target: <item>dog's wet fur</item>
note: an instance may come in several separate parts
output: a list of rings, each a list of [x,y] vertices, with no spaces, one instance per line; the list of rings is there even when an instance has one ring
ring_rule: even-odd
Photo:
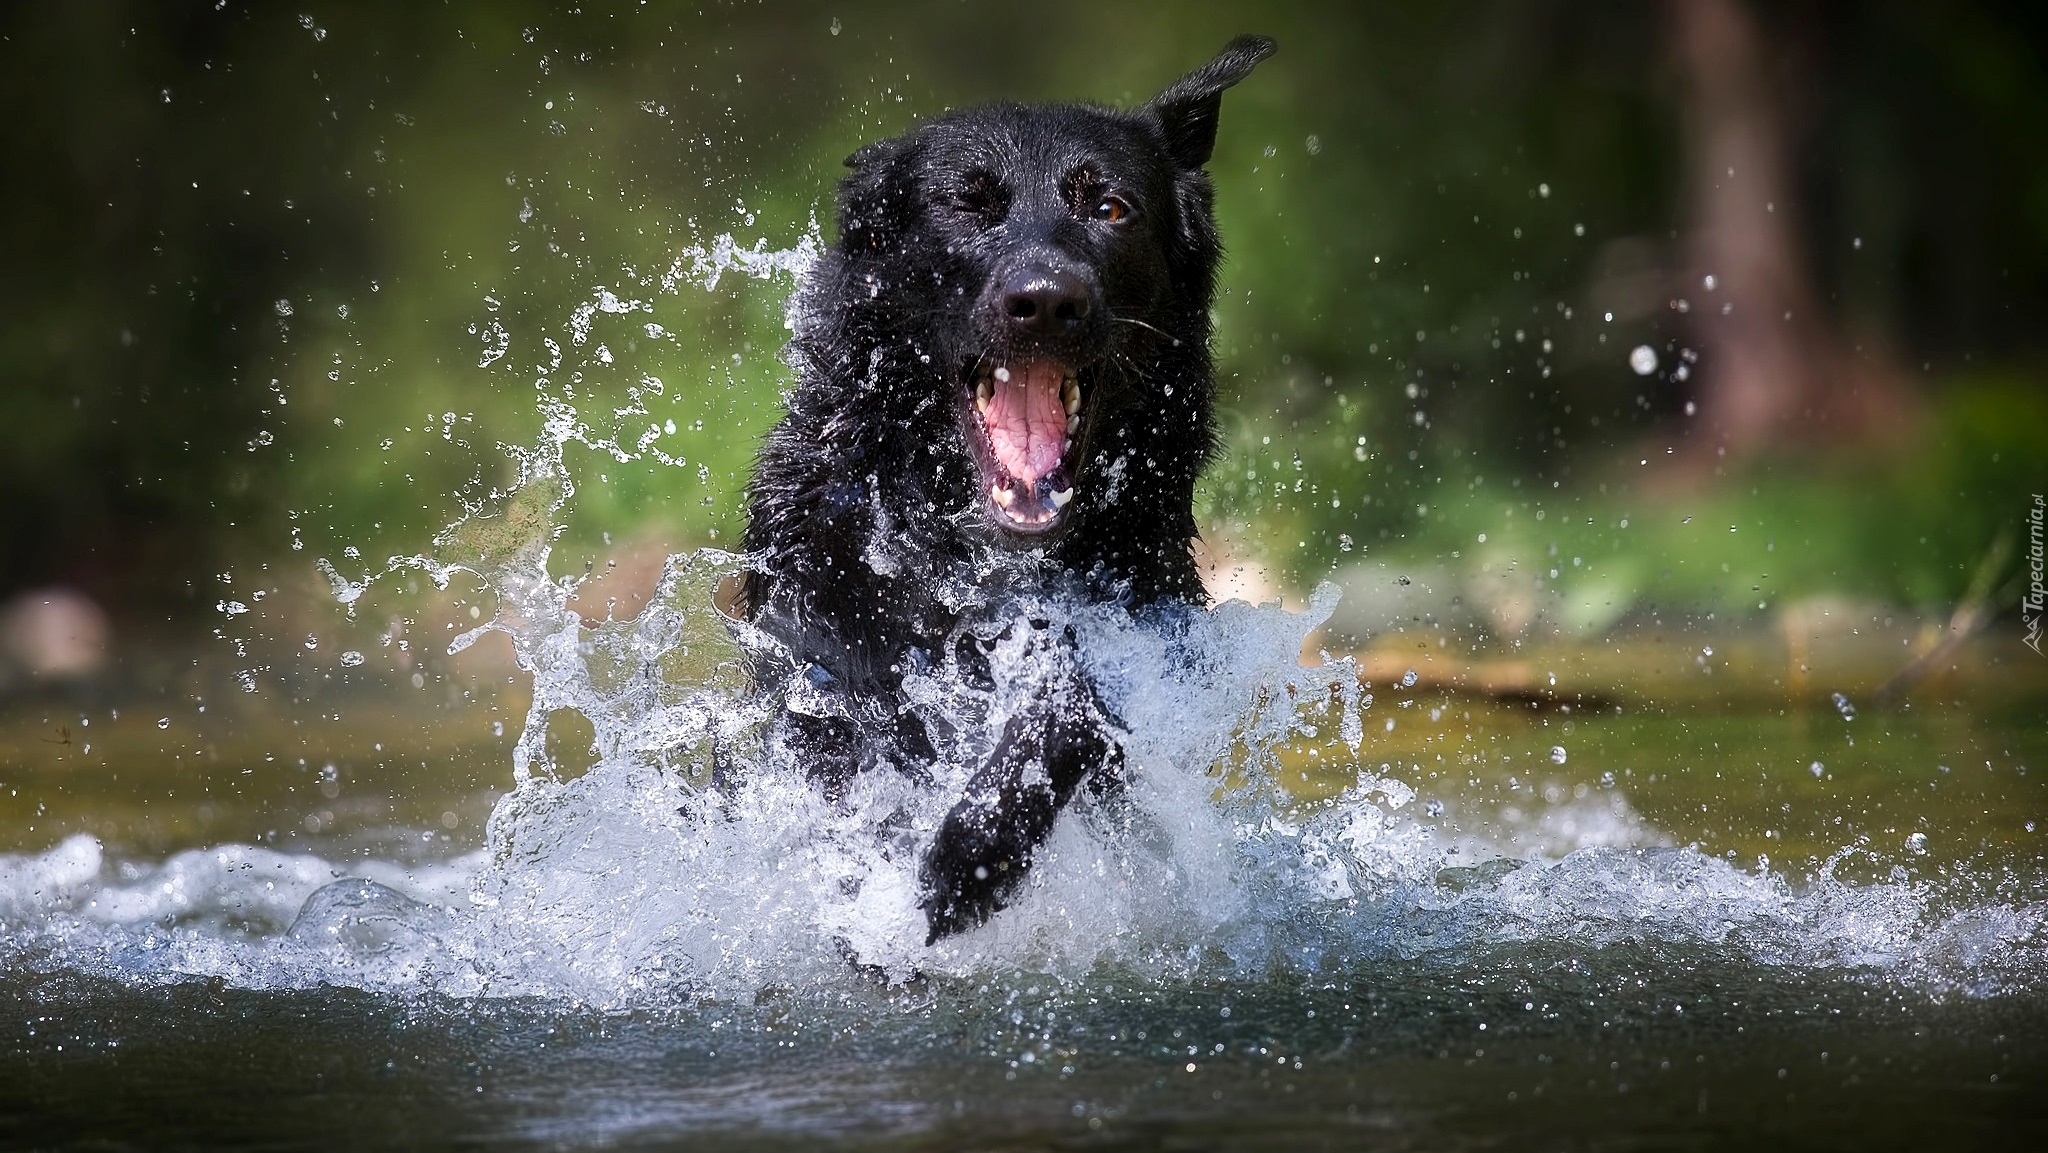
[[[902,693],[906,675],[940,667],[992,689],[998,645],[1032,650],[1040,675],[922,854],[918,878],[931,941],[977,926],[1012,897],[1060,812],[1081,788],[1113,793],[1122,768],[1119,726],[1073,658],[1074,637],[1025,607],[1031,595],[1075,595],[1137,611],[1206,600],[1192,554],[1194,483],[1216,450],[1209,316],[1220,249],[1207,174],[1222,94],[1274,51],[1272,41],[1247,35],[1137,109],[1002,104],[947,113],[854,153],[838,194],[839,235],[804,284],[788,358],[796,375],[786,414],[765,438],[749,489],[747,615],[771,643],[757,660],[756,680],[784,703],[769,733],[829,797],[840,798],[860,772],[896,770],[927,781],[942,718],[911,706]]]

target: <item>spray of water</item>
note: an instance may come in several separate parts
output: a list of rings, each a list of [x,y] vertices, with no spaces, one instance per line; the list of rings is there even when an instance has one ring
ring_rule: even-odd
[[[393,573],[423,572],[441,587],[466,572],[496,592],[493,618],[453,641],[452,652],[499,632],[533,682],[532,703],[481,852],[439,863],[335,862],[240,844],[182,853],[160,862],[109,862],[94,839],[77,835],[41,854],[0,858],[0,953],[15,964],[147,982],[211,976],[254,987],[304,988],[329,983],[406,994],[540,996],[619,1006],[701,994],[740,998],[765,988],[956,979],[1018,970],[1078,979],[1107,967],[1150,980],[1316,974],[1363,963],[1544,945],[1595,948],[1640,941],[1732,949],[1760,964],[1866,971],[1935,988],[1983,993],[2041,982],[2048,920],[2041,907],[1946,903],[1920,881],[1856,885],[1835,879],[1839,856],[1805,889],[1666,842],[1617,800],[1550,834],[1548,855],[1441,833],[1394,768],[1369,768],[1365,718],[1372,706],[1348,661],[1304,667],[1298,654],[1337,600],[1326,586],[1298,613],[1234,602],[1137,621],[1118,608],[1047,598],[1030,609],[1076,634],[1085,671],[1127,730],[1127,787],[1063,816],[1014,904],[978,930],[927,947],[916,901],[917,854],[1015,701],[979,699],[943,666],[905,685],[920,705],[963,721],[944,742],[933,782],[871,772],[833,803],[761,737],[768,707],[749,690],[744,649],[771,643],[718,610],[716,591],[748,558],[709,549],[670,557],[651,603],[628,620],[585,621],[571,605],[579,580],[550,575],[548,557],[576,488],[564,455],[573,445],[621,460],[666,459],[651,439],[628,436],[632,407],[600,433],[550,381],[565,352],[551,340],[537,392],[541,437],[511,452],[517,471],[508,490],[479,493],[431,550],[350,579],[322,560],[336,600],[348,607]],[[790,251],[719,241],[684,253],[660,279],[662,292],[714,287],[726,273],[798,279],[818,253],[813,234]],[[1338,759],[1351,787],[1316,804],[1296,804],[1277,784],[1280,746],[1307,739]],[[596,288],[569,320],[570,346],[602,350],[604,324],[636,321],[651,305]],[[580,773],[549,758],[548,727],[569,712],[588,720],[597,759]],[[1042,656],[1019,648],[1002,684],[1027,687]]]

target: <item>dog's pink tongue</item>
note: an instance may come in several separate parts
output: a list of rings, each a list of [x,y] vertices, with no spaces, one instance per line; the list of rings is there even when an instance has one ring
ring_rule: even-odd
[[[1061,396],[1063,375],[1058,366],[1048,363],[1031,363],[997,371],[985,419],[989,442],[997,461],[1007,474],[1031,486],[1059,464],[1065,441],[1067,418]]]

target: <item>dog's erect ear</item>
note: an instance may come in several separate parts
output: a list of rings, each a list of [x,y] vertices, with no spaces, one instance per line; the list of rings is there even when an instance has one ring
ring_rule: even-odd
[[[1214,146],[1222,92],[1246,77],[1256,65],[1274,53],[1277,46],[1272,39],[1248,34],[1233,39],[1213,60],[1175,82],[1144,106],[1160,119],[1172,158],[1185,169],[1197,169],[1208,161]]]

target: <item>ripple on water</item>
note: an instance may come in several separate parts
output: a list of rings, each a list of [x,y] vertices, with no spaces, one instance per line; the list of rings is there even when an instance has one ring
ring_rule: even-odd
[[[728,623],[709,609],[710,590],[740,559],[701,552],[673,558],[659,599],[633,620],[583,626],[552,584],[531,584],[516,645],[536,684],[530,728],[565,707],[590,718],[601,756],[583,775],[558,779],[540,742],[522,740],[516,787],[498,802],[485,851],[436,863],[346,861],[230,843],[150,861],[112,860],[91,836],[73,836],[41,854],[0,857],[0,943],[7,965],[148,984],[205,977],[257,990],[339,985],[389,993],[548,998],[613,1007],[756,996],[761,990],[1045,978],[1084,983],[1111,972],[1159,983],[1303,978],[1402,961],[1441,964],[1632,947],[1703,948],[1744,965],[1801,972],[1862,974],[1940,994],[1986,995],[2048,984],[2048,913],[2038,904],[1966,900],[1930,881],[1838,881],[1843,852],[1804,887],[1666,842],[1614,793],[1547,809],[1540,821],[1504,821],[1521,850],[1445,832],[1399,777],[1358,762],[1357,683],[1348,664],[1300,668],[1301,642],[1335,604],[1325,589],[1302,614],[1235,603],[1141,624],[1112,609],[1051,601],[1034,607],[1075,628],[1097,683],[1130,732],[1128,789],[1062,820],[1015,905],[978,930],[927,948],[915,899],[915,849],[988,734],[961,734],[937,790],[913,788],[895,774],[869,774],[842,806],[823,803],[798,769],[744,742],[762,718],[730,672],[693,680],[625,673],[732,650]],[[1353,785],[1324,803],[1295,805],[1273,783],[1278,746],[1310,736],[1353,758]],[[702,773],[712,744],[746,758],[736,788],[711,793]],[[960,689],[936,679],[910,687],[933,703]]]

